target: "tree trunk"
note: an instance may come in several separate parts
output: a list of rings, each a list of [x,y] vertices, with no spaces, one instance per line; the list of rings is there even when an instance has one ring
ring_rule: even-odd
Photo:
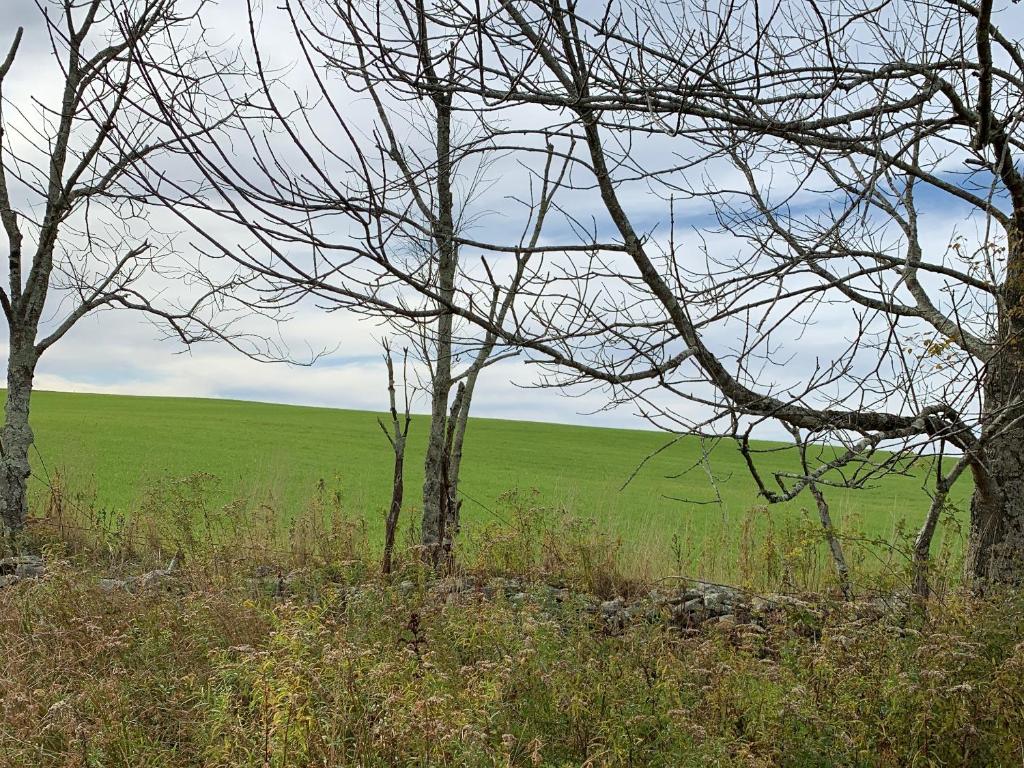
[[[446,455],[446,430],[448,411],[448,395],[450,391],[450,357],[444,366],[447,370],[441,381],[436,369],[443,367],[439,361],[436,365],[435,375],[432,381],[432,403],[430,428],[424,465],[423,510],[421,528],[421,542],[424,548],[424,556],[434,564],[440,555],[445,514],[443,497],[446,493],[445,473]]]
[[[845,560],[842,545],[835,531],[827,501],[817,484],[812,482],[809,487],[818,507],[819,517],[832,557],[841,591],[845,600],[849,601],[853,599],[853,594],[848,565]]]
[[[444,458],[442,468],[442,491],[441,501],[442,505],[441,556],[449,566],[453,564],[454,541],[460,530],[460,512],[461,502],[458,497],[458,467],[454,462],[456,458],[455,454],[454,440],[458,426],[461,422],[461,414],[464,407],[465,385],[460,383],[449,414],[446,434]]]
[[[931,504],[925,520],[915,540],[912,565],[912,586],[913,594],[922,599],[927,599],[930,595],[929,572],[931,543],[945,500],[945,493],[938,494]]]
[[[7,376],[7,394],[4,425],[0,431],[0,517],[2,521],[5,546],[10,549],[17,549],[19,537],[24,527],[28,512],[27,487],[30,473],[29,454],[34,438],[29,422],[30,403],[36,359],[35,351],[31,344],[23,343],[12,333]]]
[[[446,486],[448,401],[452,385],[452,350],[453,316],[449,307],[454,297],[455,276],[458,260],[455,233],[450,136],[451,109],[449,97],[439,97],[435,99],[436,118],[437,186],[437,214],[433,234],[438,253],[438,291],[441,299],[436,329],[434,370],[431,382],[431,421],[424,467],[423,506],[421,540],[427,560],[436,566],[440,560],[444,533],[446,498],[442,498],[447,492]]]
[[[386,519],[385,538],[382,566],[382,573],[387,576],[391,573],[396,530],[404,495],[404,449],[405,437],[400,437],[394,448],[393,490],[391,502]]]
[[[404,421],[400,418],[397,406],[394,366],[389,345],[384,342],[384,356],[388,378],[388,395],[391,419],[391,431],[378,419],[378,423],[391,444],[394,455],[393,482],[392,499],[386,519],[385,540],[382,564],[382,573],[388,576],[391,572],[397,525],[404,497],[404,460],[408,432],[411,421],[409,410],[409,394],[407,372],[407,351],[403,352],[403,379]]]
[[[966,578],[976,592],[983,592],[991,585],[1019,585],[1024,583],[1024,401],[1024,321],[1024,252],[1011,245],[1008,251],[1007,277],[1003,289],[1005,310],[1000,318],[999,338],[1001,347],[987,362],[984,378],[983,446],[978,460],[972,468],[975,484],[971,505],[971,521],[966,564]]]
[[[984,466],[974,469],[975,487],[971,503],[971,519],[966,566],[966,577],[976,591],[983,593],[990,584],[1019,585],[1024,583],[1024,424],[1017,423],[988,440],[982,455]]]

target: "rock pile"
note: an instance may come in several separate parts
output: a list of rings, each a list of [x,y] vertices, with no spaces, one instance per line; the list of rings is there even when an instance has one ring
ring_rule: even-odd
[[[742,632],[761,633],[775,620],[785,617],[810,633],[820,633],[826,614],[835,607],[827,600],[805,600],[786,594],[761,595],[726,585],[695,581],[682,581],[675,587],[653,589],[645,593],[606,599],[560,585],[502,576],[481,579],[469,576],[454,576],[420,581],[404,580],[394,586],[403,596],[421,592],[428,600],[449,603],[503,600],[513,604],[538,603],[552,613],[570,610],[592,615],[596,623],[606,631],[616,633],[638,623],[665,625],[684,634],[695,633],[712,624],[739,628]],[[270,566],[259,566],[247,581],[256,593],[283,599],[302,593],[298,586],[307,574],[301,571],[287,573]],[[181,588],[176,559],[166,568],[154,570],[133,578],[101,579],[98,586],[107,591],[123,590],[134,592],[176,585]],[[906,596],[889,595],[846,603],[843,609],[858,618],[876,619],[903,613],[910,603]],[[45,571],[42,559],[31,556],[0,559],[0,587],[28,578],[40,577]],[[385,582],[369,581],[351,586],[345,591],[347,599],[372,593],[385,593],[389,588]]]
[[[696,582],[673,591],[653,590],[641,598],[628,602],[622,597],[600,603],[599,613],[609,628],[620,629],[639,619],[650,621],[661,621],[682,629],[694,628],[711,621],[754,624],[770,610],[773,600],[756,596],[728,586]]]
[[[762,596],[724,585],[691,582],[672,590],[655,590],[628,599],[621,596],[603,601],[594,595],[572,591],[561,585],[532,583],[509,577],[494,577],[481,582],[465,577],[448,577],[423,584],[428,595],[449,603],[470,599],[503,599],[519,604],[530,598],[553,604],[574,604],[581,610],[592,614],[610,631],[619,631],[636,622],[663,623],[684,631],[694,629],[710,622],[750,625],[756,629],[772,614],[797,611],[814,617],[818,613],[811,604],[790,596],[782,595]],[[418,589],[414,581],[403,581],[397,588],[406,595]]]

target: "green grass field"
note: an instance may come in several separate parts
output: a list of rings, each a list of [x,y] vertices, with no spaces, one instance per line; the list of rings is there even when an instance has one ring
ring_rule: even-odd
[[[204,471],[218,478],[218,503],[245,496],[268,499],[284,515],[306,503],[321,478],[341,490],[346,508],[368,519],[372,535],[378,535],[390,492],[391,453],[374,413],[222,400],[142,397],[36,392],[31,415],[37,442],[33,495],[38,500],[46,490],[46,478],[60,472],[69,488],[91,494],[100,508],[129,512],[148,488],[158,481]],[[669,557],[673,534],[691,548],[725,539],[759,502],[740,455],[731,444],[722,444],[711,455],[722,503],[714,502],[715,491],[701,466],[679,475],[697,462],[702,450],[697,439],[683,439],[651,460],[625,489],[620,488],[642,459],[669,439],[662,433],[474,418],[468,431],[462,483],[464,528],[467,532],[504,515],[498,498],[504,491],[537,489],[537,504],[563,507],[621,536],[625,545],[656,559]],[[900,521],[916,529],[928,505],[918,477],[893,477],[863,491],[830,491],[830,504],[838,524],[853,524],[871,535],[891,537]],[[406,500],[412,515],[417,513],[427,419],[413,418],[407,464]],[[792,519],[813,503],[809,496],[771,508],[776,520]],[[777,452],[765,460],[775,466],[795,466],[793,453]],[[969,489],[963,484],[955,496],[961,504]]]

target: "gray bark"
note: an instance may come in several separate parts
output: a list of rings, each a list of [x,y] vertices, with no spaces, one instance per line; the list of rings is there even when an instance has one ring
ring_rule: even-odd
[[[404,496],[404,464],[406,441],[411,420],[409,409],[408,384],[403,363],[403,383],[405,390],[404,422],[400,419],[397,406],[394,366],[389,347],[385,343],[385,359],[388,376],[388,389],[392,431],[390,433],[382,422],[378,421],[393,449],[394,457],[392,497],[385,523],[385,540],[382,563],[382,574],[387,575],[391,574],[396,531]]]
[[[845,600],[849,601],[853,599],[853,594],[848,565],[847,565],[840,540],[835,531],[827,501],[824,495],[816,483],[810,483],[810,490],[816,502],[820,520],[836,571],[839,584]]]
[[[977,484],[971,501],[971,523],[966,568],[968,577],[977,591],[984,592],[989,584],[1018,585],[1024,583],[1024,428],[1016,428],[1006,435],[994,440],[985,453],[986,463],[984,470],[987,477],[978,482],[979,473],[975,473]]]
[[[424,466],[423,507],[421,540],[426,558],[436,566],[441,554],[446,503],[443,497],[447,492],[445,480],[446,446],[449,400],[452,383],[452,349],[453,315],[449,308],[455,293],[455,275],[458,261],[453,208],[451,146],[450,142],[451,118],[450,100],[445,96],[434,99],[436,112],[437,188],[437,213],[434,225],[434,238],[438,253],[438,291],[441,306],[437,321],[431,390],[431,420]]]
[[[1024,583],[1024,420],[1024,405],[1021,401],[1024,366],[1024,361],[1016,349],[1020,336],[1015,334],[1001,351],[989,361],[985,384],[986,413],[990,415],[999,414],[999,424],[1005,425],[986,439],[978,462],[972,467],[975,483],[971,504],[971,520],[965,574],[977,592],[984,592],[990,584],[1017,585]]]
[[[146,195],[129,192],[154,170],[150,163],[167,150],[184,145],[175,131],[158,130],[158,105],[144,94],[154,80],[143,71],[158,72],[161,89],[174,94],[174,103],[199,103],[213,72],[196,76],[211,59],[200,44],[168,53],[166,46],[149,46],[149,41],[177,39],[176,29],[186,30],[196,19],[165,0],[126,4],[115,25],[108,24],[109,2],[89,0],[78,3],[59,3],[55,14],[39,3],[58,73],[63,73],[59,102],[45,103],[29,98],[48,118],[27,136],[33,143],[28,155],[18,155],[22,147],[7,140],[7,124],[0,114],[0,221],[7,240],[8,285],[0,290],[0,305],[9,330],[6,405],[0,436],[0,522],[7,545],[16,547],[28,513],[27,484],[30,473],[29,456],[34,440],[29,418],[34,374],[39,357],[88,313],[107,306],[134,309],[165,321],[185,344],[218,336],[202,318],[203,302],[224,295],[218,285],[186,309],[155,307],[141,290],[140,280],[150,269],[150,245],[137,231],[146,218],[141,208],[150,202]],[[55,272],[61,276],[54,288],[62,293],[47,336],[39,338],[40,323]],[[22,35],[20,28],[0,66],[0,93],[17,55]],[[34,231],[32,254],[23,251],[22,218]],[[74,218],[71,247],[61,246],[63,224]],[[193,139],[208,129],[194,124],[187,130]],[[15,112],[25,113],[25,105],[13,104]],[[120,238],[110,234],[124,228]],[[148,56],[159,51],[161,60]],[[92,262],[94,251],[102,260]]]
[[[441,541],[441,553],[446,563],[452,563],[454,540],[460,530],[460,512],[461,502],[458,496],[458,462],[461,462],[461,445],[456,449],[455,440],[459,430],[464,429],[465,417],[468,413],[468,403],[465,399],[466,391],[465,383],[460,383],[449,414],[445,441],[444,456],[441,469],[441,510],[442,518]]]
[[[932,591],[929,582],[929,573],[931,557],[931,543],[942,513],[946,506],[948,495],[953,485],[973,462],[973,452],[965,452],[948,473],[944,472],[942,452],[936,458],[936,476],[935,489],[927,516],[921,527],[915,540],[912,565],[913,587],[914,594],[923,599],[928,598]]]
[[[446,428],[448,412],[447,396],[450,391],[450,358],[445,362],[435,361],[435,375],[432,381],[430,428],[424,466],[423,505],[421,528],[421,542],[424,548],[426,559],[436,563],[442,541],[444,521],[444,504],[441,497],[447,493],[443,477],[446,460]],[[439,368],[447,369],[440,377],[437,372]]]
[[[29,422],[30,403],[36,359],[36,353],[31,343],[25,343],[20,335],[12,332],[7,375],[7,394],[4,424],[0,433],[0,516],[3,524],[5,545],[8,549],[17,550],[17,540],[23,530],[28,513],[27,485],[30,474],[29,453],[35,439]]]
[[[394,547],[397,527],[404,496],[404,457],[405,439],[404,435],[399,437],[393,446],[394,450],[393,484],[392,497],[385,523],[385,540],[382,564],[382,574],[387,575],[391,573]]]
[[[997,332],[999,344],[987,361],[982,380],[984,404],[982,419],[983,426],[978,453],[971,467],[975,483],[971,504],[971,519],[965,570],[966,579],[977,592],[984,592],[993,584],[1011,586],[1024,584],[1024,375],[1024,249],[1011,230],[1007,251],[1006,276],[1002,286]],[[1014,203],[1015,232],[1024,231],[1024,182],[1013,167],[1003,166],[1002,173]]]

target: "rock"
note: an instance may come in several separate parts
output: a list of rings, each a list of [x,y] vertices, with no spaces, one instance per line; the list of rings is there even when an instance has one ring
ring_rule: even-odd
[[[490,580],[489,584],[495,588],[498,592],[503,592],[507,595],[518,593],[523,591],[521,582],[517,579],[511,578],[497,577]]]
[[[755,614],[763,614],[771,610],[772,604],[770,601],[758,596],[753,596],[749,602],[749,610]]]
[[[795,609],[800,610],[812,610],[812,604],[793,596],[782,594],[769,595],[769,602],[778,607]]]
[[[662,617],[661,612],[658,606],[648,601],[642,601],[630,605],[624,612],[625,617],[630,620],[641,620],[653,623],[660,621]]]
[[[136,582],[138,586],[144,589],[154,587],[169,577],[173,576],[177,568],[177,557],[173,557],[171,561],[166,569],[157,569],[146,573],[139,577]]]
[[[129,586],[128,580],[118,579],[114,579],[102,578],[98,580],[98,585],[101,590],[107,592],[113,592],[119,590],[127,590]]]
[[[18,579],[31,578],[37,578],[42,577],[45,573],[45,566],[41,560],[38,562],[24,562],[17,565],[14,574]]]
[[[625,605],[624,598],[618,597],[612,600],[605,601],[600,604],[600,610],[602,614],[609,615],[613,615],[622,612]]]
[[[18,582],[19,578],[13,574],[4,574],[0,576],[0,588],[4,588],[12,585]]]
[[[738,625],[744,636],[757,636],[764,635],[766,632],[765,628],[755,623],[745,623]]]
[[[709,616],[714,617],[726,615],[732,613],[733,609],[733,605],[718,594],[705,599],[704,604],[705,611]]]
[[[701,601],[693,600],[683,604],[675,604],[670,607],[671,617],[674,622],[682,622],[687,623],[699,616],[703,611],[703,606]]]
[[[22,567],[35,568],[41,569],[45,567],[42,558],[34,555],[18,555],[0,559],[0,575],[12,575],[17,573],[18,568]]]
[[[399,583],[398,588],[401,593],[406,594],[412,592],[415,588],[415,582],[410,580],[406,580]]]
[[[902,593],[894,593],[860,600],[853,604],[854,613],[858,618],[869,619],[879,619],[883,617],[906,612],[912,604],[912,599],[910,595]]]
[[[705,605],[703,598],[698,597],[686,601],[681,607],[683,612],[693,614],[703,613]]]
[[[480,591],[483,596],[489,599],[495,599],[500,596],[508,597],[523,592],[522,582],[516,579],[501,577],[492,577],[480,587]]]
[[[695,598],[689,600],[684,603],[671,606],[672,623],[677,627],[693,627],[703,622],[707,617],[707,612],[704,606],[703,600],[699,598]]]
[[[620,630],[624,628],[629,617],[627,613],[625,599],[618,597],[614,599],[602,602],[599,607],[599,611],[605,624],[609,629]]]
[[[137,582],[138,586],[144,589],[153,587],[169,575],[162,569],[148,572],[137,578]]]

